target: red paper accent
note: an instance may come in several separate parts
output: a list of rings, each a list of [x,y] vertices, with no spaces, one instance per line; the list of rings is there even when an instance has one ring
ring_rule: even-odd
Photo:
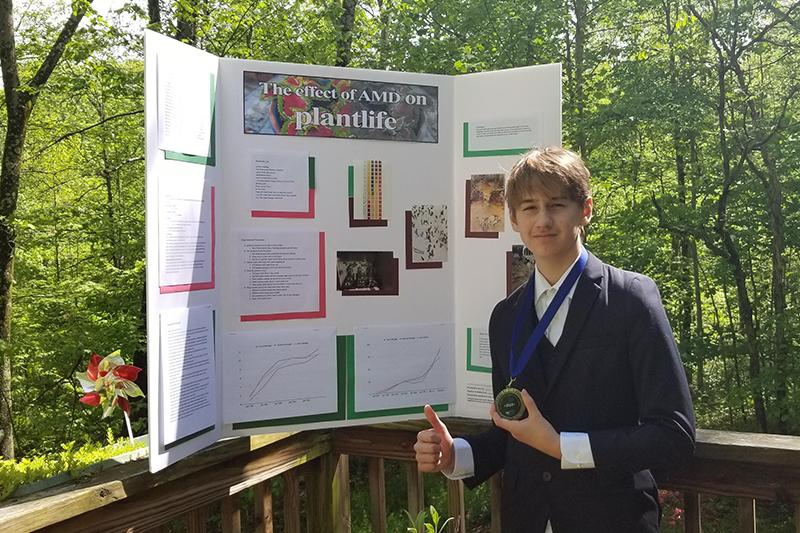
[[[315,218],[315,189],[309,188],[309,204],[308,211],[304,212],[291,212],[271,211],[251,210],[251,217],[257,217],[282,218],[298,219],[309,218]]]

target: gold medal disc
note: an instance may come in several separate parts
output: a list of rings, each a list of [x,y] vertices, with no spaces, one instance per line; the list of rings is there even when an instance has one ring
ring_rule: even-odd
[[[495,406],[498,413],[501,417],[510,420],[517,420],[521,419],[526,415],[526,411],[520,390],[510,387],[508,387],[500,391],[495,400]]]

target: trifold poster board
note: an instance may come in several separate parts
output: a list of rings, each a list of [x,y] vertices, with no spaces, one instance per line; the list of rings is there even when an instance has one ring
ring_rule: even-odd
[[[486,418],[492,397],[486,323],[495,303],[528,276],[531,267],[512,229],[502,198],[503,178],[520,154],[533,146],[560,145],[560,65],[546,65],[458,76],[419,74],[218,58],[155,33],[145,33],[148,392],[151,472],[159,470],[227,436],[417,419],[428,402],[442,415]]]

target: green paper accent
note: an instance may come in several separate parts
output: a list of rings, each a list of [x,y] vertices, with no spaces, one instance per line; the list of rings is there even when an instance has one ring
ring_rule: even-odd
[[[477,150],[473,151],[469,149],[469,142],[468,138],[469,132],[469,122],[463,122],[463,157],[482,157],[495,156],[518,155],[525,153],[531,149],[529,148],[518,148],[494,150]]]
[[[215,109],[216,80],[214,75],[210,75],[210,88],[212,112],[210,138],[210,156],[201,156],[169,151],[164,151],[165,159],[204,165],[215,167],[215,128],[216,116]]]
[[[354,335],[346,335],[347,344],[348,393],[347,419],[357,419],[414,414],[420,414],[424,412],[424,406],[417,406],[359,412],[355,412],[355,368],[354,345]],[[436,411],[440,412],[449,410],[449,404],[436,404],[431,407]]]
[[[354,168],[351,164],[348,168],[348,198],[354,198]]]
[[[315,158],[310,156],[308,159],[309,171],[309,189],[315,189]]]
[[[474,365],[472,362],[472,328],[467,328],[466,347],[467,345],[467,355],[466,359],[467,363],[466,369],[469,371],[481,372],[486,373],[491,373],[491,368],[478,365]]]
[[[171,443],[164,446],[165,451],[173,448],[182,444],[211,431],[215,428],[215,424],[194,433],[181,438]]]
[[[237,430],[298,424],[320,422],[336,421],[345,419],[346,381],[346,340],[345,336],[336,336],[336,343],[337,371],[337,412],[309,415],[272,419],[244,422],[231,424],[233,429]]]

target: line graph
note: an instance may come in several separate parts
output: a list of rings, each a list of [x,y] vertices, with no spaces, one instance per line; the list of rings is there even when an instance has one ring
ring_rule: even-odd
[[[291,357],[278,360],[266,369],[249,395],[249,400],[253,400],[269,383],[280,370],[294,366],[303,365],[310,362],[320,355],[321,351],[317,349],[306,355],[298,357]]]
[[[337,407],[338,381],[335,328],[282,329],[254,332],[238,332],[225,335],[225,351],[228,371],[223,373],[223,393],[227,398],[224,404],[224,418],[226,422],[245,422],[253,420],[266,420],[335,412]]]
[[[428,404],[453,402],[454,390],[453,326],[448,323],[429,324],[396,326],[370,326],[354,329],[355,337],[354,363],[355,411],[365,411],[411,407]]]

